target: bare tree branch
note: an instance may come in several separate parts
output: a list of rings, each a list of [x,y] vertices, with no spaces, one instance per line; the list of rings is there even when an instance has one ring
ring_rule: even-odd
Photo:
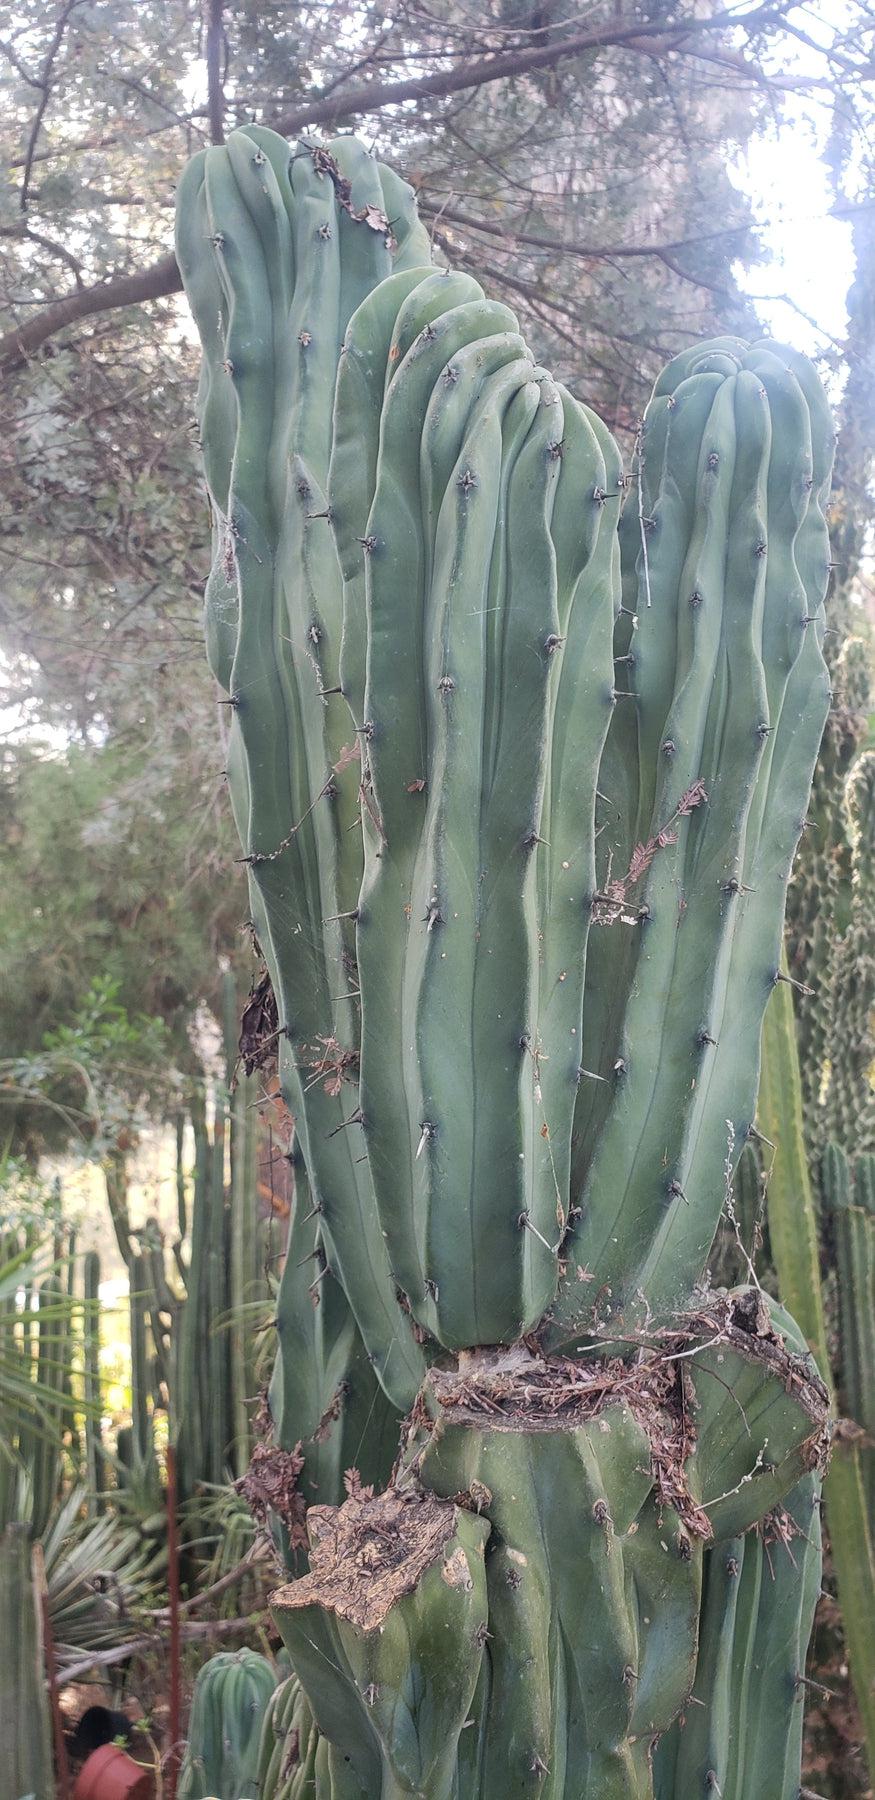
[[[27,210],[29,187],[34,155],[43,119],[51,93],[51,78],[55,59],[60,48],[69,17],[80,0],[66,0],[60,12],[54,33],[45,58],[41,75],[33,84],[40,90],[40,96],[32,124],[25,159],[19,203],[22,214]]]
[[[483,220],[444,206],[439,207],[421,199],[418,207],[424,217],[435,217],[447,223],[505,240],[509,249],[520,243],[564,256],[572,256],[587,260],[642,258],[664,259],[670,255],[707,241],[746,234],[757,229],[755,222],[692,235],[679,239],[642,245],[589,245],[518,230],[511,224],[505,225]],[[686,279],[690,278],[686,271],[682,271]]]
[[[0,373],[21,365],[49,338],[76,320],[113,309],[156,299],[181,291],[181,282],[175,256],[169,254],[139,273],[118,277],[77,290],[49,304],[37,315],[0,338]]]
[[[489,55],[462,65],[399,81],[370,81],[321,95],[274,120],[274,129],[290,137],[316,125],[330,125],[424,98],[439,99],[498,81],[529,75],[586,52],[618,47],[653,58],[670,54],[702,55],[715,34],[726,30],[771,31],[783,28],[783,7],[756,6],[744,13],[725,12],[706,18],[691,18],[677,24],[598,25],[529,47]],[[43,307],[39,314],[0,337],[0,375],[21,365],[64,326],[96,313],[161,297],[182,290],[175,258],[170,254],[140,273],[116,278],[81,289]],[[726,69],[748,81],[765,79],[761,70],[747,61],[740,52],[728,49],[719,53]],[[32,131],[23,187],[26,194],[36,141]],[[79,0],[67,0],[62,13],[63,23]],[[210,15],[221,10],[220,0],[208,0]],[[48,97],[47,59],[43,74],[45,103]],[[210,120],[213,134],[219,121],[211,105]],[[38,124],[46,107],[41,101]],[[804,85],[818,81],[810,76]]]

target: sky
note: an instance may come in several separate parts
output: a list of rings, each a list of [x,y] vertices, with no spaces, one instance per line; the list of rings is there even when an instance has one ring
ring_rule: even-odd
[[[831,339],[843,339],[847,322],[845,299],[854,271],[851,223],[827,215],[832,201],[826,169],[809,134],[804,118],[786,118],[779,130],[755,140],[733,168],[734,181],[749,195],[757,218],[768,223],[762,237],[774,260],[751,270],[736,269],[739,285],[756,297],[757,311],[772,334],[813,356],[829,345]],[[789,295],[796,306],[788,305],[780,296]],[[804,312],[817,328],[801,316]]]
[[[763,222],[762,241],[773,257],[771,263],[752,270],[736,269],[739,285],[756,298],[757,311],[772,335],[815,357],[844,339],[847,319],[845,299],[854,271],[851,223],[828,216],[833,197],[822,155],[830,132],[832,96],[814,88],[803,94],[783,94],[780,120],[760,133],[730,167],[733,180],[750,198],[756,217]],[[822,42],[849,17],[846,0],[817,0],[816,5],[799,5],[789,17]],[[786,36],[781,43],[782,70],[787,75],[822,77],[825,70],[820,56],[800,42],[789,56]],[[789,295],[792,305],[780,298]]]

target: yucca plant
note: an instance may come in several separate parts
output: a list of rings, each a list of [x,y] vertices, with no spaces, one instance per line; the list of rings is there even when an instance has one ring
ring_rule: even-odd
[[[204,349],[199,412],[216,550],[206,599],[207,654],[230,707],[229,785],[250,879],[250,910],[275,1001],[279,1077],[296,1127],[299,1191],[278,1314],[281,1354],[270,1402],[276,1441],[255,1452],[246,1491],[310,1569],[274,1597],[275,1613],[315,1726],[294,1752],[322,1798],[686,1800],[697,1791],[739,1800],[792,1800],[799,1783],[799,1690],[819,1565],[812,1510],[827,1439],[826,1394],[799,1328],[756,1287],[712,1292],[706,1266],[735,1162],[755,1128],[760,1025],[779,967],[785,893],[829,698],[822,642],[833,424],[812,366],[781,346],[717,340],[676,357],[654,388],[628,492],[618,450],[601,421],[538,366],[510,314],[466,275],[434,269],[410,191],[352,139],[294,146],[249,126],[192,161],[178,188],[178,257]],[[806,1542],[771,1587],[763,1573],[773,1533]],[[769,1666],[771,1699],[742,1753],[738,1738]],[[705,1700],[713,1730],[688,1737],[688,1703]]]

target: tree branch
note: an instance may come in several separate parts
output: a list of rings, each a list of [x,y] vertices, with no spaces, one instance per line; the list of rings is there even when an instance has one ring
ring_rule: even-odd
[[[335,123],[341,119],[422,98],[439,98],[494,82],[538,72],[572,56],[582,55],[589,51],[619,46],[656,56],[687,49],[688,41],[704,34],[776,24],[774,12],[758,6],[745,14],[724,13],[705,19],[691,19],[675,26],[663,24],[604,25],[573,33],[543,45],[494,54],[437,73],[386,83],[370,82],[314,98],[308,105],[278,119],[273,127],[283,135],[292,135],[310,124]]]
[[[175,256],[171,253],[139,273],[115,278],[79,289],[45,306],[41,312],[0,338],[0,374],[22,365],[45,341],[76,320],[113,309],[156,299],[181,291],[181,282]]]
[[[51,77],[55,59],[62,42],[68,19],[79,0],[66,0],[60,12],[53,37],[46,55],[41,76],[33,83],[41,92],[32,124],[25,158],[19,204],[21,213],[25,213],[27,209],[29,185],[35,151],[51,90]]]
[[[456,224],[463,228],[506,240],[509,251],[515,244],[524,244],[564,256],[572,256],[587,260],[623,259],[649,257],[659,259],[707,241],[746,234],[759,228],[755,222],[724,228],[665,242],[655,242],[645,245],[589,245],[519,230],[514,227],[480,219],[421,199],[418,207],[423,217],[433,217],[444,223]],[[685,279],[691,278],[683,271]]]
[[[501,80],[528,75],[593,50],[620,47],[652,57],[670,53],[697,54],[697,42],[723,30],[780,28],[780,9],[758,6],[743,14],[726,12],[707,18],[689,19],[678,25],[604,25],[576,32],[548,43],[487,56],[462,66],[406,80],[364,83],[317,97],[274,121],[274,130],[291,137],[312,126],[329,124],[425,98],[439,99]],[[46,305],[39,314],[0,338],[0,375],[21,365],[64,326],[92,314],[161,297],[182,290],[175,258],[170,254],[142,272],[98,283]],[[727,52],[726,62],[734,72],[753,80],[758,71],[748,67],[736,52]],[[65,0],[64,20],[78,0]],[[26,169],[25,188],[29,180],[31,152]],[[219,0],[207,0],[212,10]],[[32,152],[37,138],[32,132]]]

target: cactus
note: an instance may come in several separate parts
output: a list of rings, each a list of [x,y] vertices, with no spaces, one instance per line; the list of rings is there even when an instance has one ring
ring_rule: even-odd
[[[260,1739],[265,1712],[276,1687],[277,1677],[273,1664],[264,1657],[246,1648],[235,1653],[217,1653],[202,1666],[194,1684],[188,1739],[178,1786],[179,1800],[252,1800],[256,1792]]]
[[[309,1513],[313,1572],[275,1597],[276,1612],[319,1728],[359,1782],[362,1794],[443,1793],[450,1789],[461,1734],[475,1692],[486,1635],[487,1603],[483,1547],[490,1528],[484,1519],[433,1499],[419,1499],[411,1506],[391,1491],[378,1501],[352,1493],[342,1510],[343,1533],[335,1509],[316,1507]]]
[[[605,426],[534,363],[512,316],[466,275],[431,270],[409,198],[351,139],[292,151],[253,127],[193,160],[179,187],[178,259],[205,348],[200,410],[216,550],[205,603],[208,655],[231,705],[230,791],[249,873],[251,916],[277,1002],[279,1079],[300,1140],[298,1194],[277,1312],[280,1352],[270,1400],[279,1449],[254,1458],[246,1489],[264,1510],[279,1495],[293,1550],[305,1513],[311,1568],[275,1596],[275,1612],[313,1719],[300,1714],[291,1779],[324,1796],[642,1800],[653,1795],[652,1750],[680,1712],[696,1673],[704,1544],[751,1531],[824,1461],[827,1400],[797,1326],[756,1287],[709,1295],[702,1281],[734,1165],[754,1126],[761,1018],[777,981],[785,893],[829,696],[822,650],[832,423],[811,365],[783,348],[722,340],[677,357],[656,386],[618,544],[621,460]],[[760,1638],[803,1642],[805,1607],[786,1591],[756,1601]],[[775,1724],[787,1779],[798,1760],[794,1691]],[[408,1410],[403,1449],[390,1474],[388,1443]],[[386,218],[400,241],[393,268]]]
[[[353,139],[339,140],[325,149],[303,146],[296,157],[276,135],[252,126],[190,163],[180,183],[177,244],[180,266],[206,350],[200,399],[206,470],[214,511],[216,560],[207,595],[207,637],[215,674],[228,691],[231,712],[230,789],[249,869],[253,921],[268,962],[279,1011],[279,1062],[330,1254],[384,1385],[402,1407],[412,1402],[424,1363],[398,1298],[377,1222],[369,1167],[361,1152],[342,1073],[357,1062],[354,964],[349,922],[359,888],[362,848],[354,827],[359,801],[355,741],[339,682],[342,581],[330,532],[326,497],[335,370],[346,325],[359,300],[391,269],[395,234],[397,267],[429,257],[408,189],[382,171]],[[313,1077],[331,1045],[340,1075],[333,1085]],[[227,611],[230,584],[237,586],[238,604]]]
[[[786,1496],[784,1503],[745,1536],[728,1539],[707,1552],[695,1679],[682,1717],[659,1743],[655,1759],[655,1800],[676,1800],[716,1794],[724,1800],[798,1800],[803,1715],[805,1658],[821,1580],[820,1479],[809,1474]]]
[[[837,1145],[826,1146],[821,1169],[821,1186],[834,1237],[839,1311],[839,1389],[845,1417],[866,1435],[861,1447],[861,1469],[868,1498],[869,1518],[875,1520],[875,1155],[860,1156],[851,1168],[846,1155]]]
[[[34,1554],[29,1529],[23,1522],[8,1525],[0,1538],[0,1640],[4,1647],[0,1677],[0,1747],[4,1786],[9,1796],[30,1796],[32,1800],[52,1800],[55,1790],[49,1714],[43,1663],[43,1637],[39,1596],[34,1576]]]
[[[797,1023],[805,1109],[806,1138],[811,1151],[819,1152],[832,1127],[823,1112],[825,1069],[835,1038],[834,970],[837,942],[847,928],[847,895],[851,869],[851,851],[844,799],[846,784],[866,730],[873,689],[871,646],[853,635],[842,644],[832,666],[833,698],[816,765],[806,829],[788,894],[787,942],[790,971],[811,992],[799,992]]]
[[[99,1512],[103,1509],[103,1498],[107,1483],[107,1470],[102,1437],[101,1412],[100,1335],[100,1303],[99,1299],[100,1263],[97,1253],[92,1251],[85,1254],[83,1265],[84,1304],[83,1321],[83,1395],[86,1407],[85,1419],[86,1476],[90,1507]]]
[[[334,413],[337,443],[351,436],[364,411],[348,371],[382,362],[389,372],[373,478],[357,498],[366,569],[368,645],[363,719],[365,872],[357,916],[357,956],[362,995],[361,1102],[381,1221],[393,1269],[414,1315],[445,1346],[513,1341],[540,1320],[556,1289],[559,1247],[565,1228],[593,851],[596,770],[611,711],[615,544],[620,468],[617,450],[601,424],[534,365],[505,308],[486,302],[469,280],[460,303],[443,275],[427,277],[388,319],[382,289],[361,306],[350,327]],[[353,628],[351,583],[347,580],[344,649]],[[336,455],[329,487],[334,515],[341,470]]]
[[[295,1496],[285,1493],[286,1517],[280,1521],[282,1548],[292,1568],[296,1566],[307,1542],[302,1523],[306,1506],[316,1503],[338,1505],[344,1496],[344,1474],[354,1466],[366,1483],[387,1484],[398,1449],[401,1416],[383,1391],[370,1364],[342,1287],[328,1268],[321,1245],[320,1220],[312,1206],[303,1163],[295,1169],[295,1193],[285,1261],[276,1304],[277,1352],[267,1399],[276,1447],[299,1464],[295,1471]]]
[[[14,1452],[24,1478],[26,1512],[34,1538],[43,1534],[57,1497],[63,1475],[65,1437],[73,1422],[74,1406],[68,1390],[72,1343],[73,1314],[61,1274],[53,1274],[29,1292],[34,1329],[30,1347],[25,1341],[24,1375],[33,1383],[33,1404],[23,1408],[17,1420],[13,1412],[13,1434],[18,1437]],[[24,1516],[13,1503],[12,1518]]]
[[[794,1026],[792,990],[784,986],[774,994],[767,1011],[763,1034],[763,1067],[759,1111],[763,1132],[772,1149],[767,1188],[770,1236],[780,1290],[798,1320],[831,1391],[825,1315],[820,1276],[817,1217],[804,1144],[802,1087]],[[867,1506],[858,1431],[837,1433],[824,1487],[826,1517],[852,1679],[864,1730],[870,1764],[875,1766],[875,1644],[871,1600],[875,1584],[875,1548],[871,1533],[871,1507]],[[857,1280],[846,1294],[843,1279],[841,1306],[852,1341],[867,1329],[864,1318],[856,1319],[852,1301],[859,1299],[863,1284]],[[842,1152],[834,1152],[824,1173],[840,1197],[844,1185]]]
[[[259,1761],[256,1791],[260,1800],[299,1800],[300,1795],[314,1792],[313,1766],[318,1745],[318,1735],[309,1705],[296,1675],[291,1675],[276,1688],[265,1710],[259,1748]]]
[[[735,1160],[755,1121],[760,1023],[779,970],[783,901],[829,695],[820,641],[829,551],[824,514],[831,465],[832,429],[822,390],[806,361],[769,343],[747,350],[730,342],[677,357],[657,383],[639,456],[640,508],[626,506],[622,532],[627,594],[637,579],[637,626],[599,784],[611,809],[602,838],[602,923],[588,964],[582,1064],[597,1077],[580,1083],[575,1178],[580,1216],[568,1244],[568,1271],[551,1342],[645,1305],[656,1312],[683,1304],[707,1257],[723,1204],[725,1162]],[[575,1279],[579,1270],[591,1278],[583,1294]]]
[[[844,792],[850,852],[849,913],[846,927],[833,945],[829,997],[830,1017],[825,1049],[829,1072],[823,1077],[826,1090],[822,1108],[823,1135],[843,1145],[849,1153],[869,1153],[875,1150],[875,750],[862,753],[851,769]]]
[[[820,1387],[800,1351],[783,1352],[774,1325],[793,1330],[779,1309],[770,1316],[756,1290],[743,1290],[696,1318],[698,1342],[676,1342],[632,1379],[626,1363],[546,1365],[526,1350],[479,1356],[461,1374],[432,1373],[424,1394],[431,1421],[415,1447],[419,1491],[400,1480],[378,1500],[354,1492],[342,1509],[311,1509],[312,1574],[273,1595],[274,1613],[321,1731],[352,1764],[363,1793],[505,1796],[557,1793],[583,1800],[648,1795],[653,1742],[667,1729],[689,1692],[695,1666],[703,1542],[744,1531],[818,1458],[823,1416]],[[438,1721],[425,1704],[437,1685],[428,1663],[442,1635],[442,1611],[459,1610],[448,1568],[457,1558],[464,1521],[478,1533],[475,1562],[467,1545],[465,1645],[474,1663],[454,1663],[455,1686]],[[770,1343],[776,1360],[767,1399],[754,1340]],[[455,1778],[431,1759],[434,1740],[455,1753]],[[690,1458],[685,1443],[684,1404],[698,1423],[698,1442]],[[405,1724],[403,1767],[395,1735],[399,1710]],[[479,1545],[487,1530],[484,1596]],[[408,1648],[406,1662],[393,1651],[396,1638]],[[431,1612],[428,1594],[438,1595],[438,1617]],[[474,1728],[458,1735],[470,1714]]]

